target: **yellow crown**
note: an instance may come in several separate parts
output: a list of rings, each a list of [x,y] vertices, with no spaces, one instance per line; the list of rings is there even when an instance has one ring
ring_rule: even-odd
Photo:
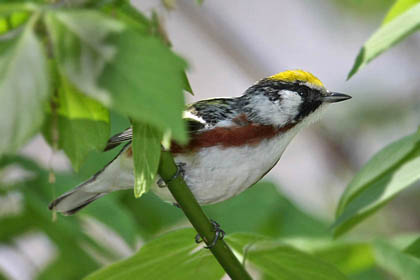
[[[319,87],[324,87],[323,83],[316,77],[312,74],[308,72],[301,70],[288,70],[268,77],[269,79],[287,82],[293,83],[299,81],[304,83],[308,83]]]

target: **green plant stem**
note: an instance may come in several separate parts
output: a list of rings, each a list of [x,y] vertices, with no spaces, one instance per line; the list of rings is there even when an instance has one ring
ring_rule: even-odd
[[[164,150],[161,154],[160,163],[158,172],[161,177],[166,183],[170,191],[181,208],[197,232],[203,239],[207,245],[211,244],[215,236],[214,228],[198,203],[190,190],[181,175],[174,179],[170,180],[176,173],[177,167],[170,152]],[[210,249],[213,254],[229,276],[233,279],[251,279],[250,276],[228,246],[223,240],[218,240],[215,245]]]

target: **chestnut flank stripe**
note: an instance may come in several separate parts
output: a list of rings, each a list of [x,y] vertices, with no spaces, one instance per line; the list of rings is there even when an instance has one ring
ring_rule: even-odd
[[[292,128],[296,124],[289,124],[280,128],[276,128],[269,125],[261,125],[249,124],[245,126],[222,127],[218,127],[191,136],[190,143],[186,146],[181,146],[175,143],[172,143],[171,148],[171,153],[183,153],[196,150],[202,148],[215,146],[217,145],[223,147],[233,147],[245,145],[256,145],[265,139],[269,139],[280,133],[283,133]]]

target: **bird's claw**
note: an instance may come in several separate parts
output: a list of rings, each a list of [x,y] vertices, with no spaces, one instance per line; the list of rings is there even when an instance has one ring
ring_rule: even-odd
[[[185,163],[178,163],[176,164],[177,168],[176,173],[169,179],[165,182],[161,177],[157,182],[157,186],[160,188],[164,188],[168,186],[167,185],[166,183],[168,183],[174,180],[179,177],[179,176],[184,177],[185,173],[184,166],[187,164]]]
[[[213,231],[215,232],[215,236],[213,240],[210,245],[203,247],[209,249],[215,246],[217,241],[220,240],[222,240],[224,238],[225,232],[221,229],[219,224],[215,221],[214,220],[210,220],[210,221],[213,226]],[[202,242],[203,240],[199,234],[198,233],[195,237],[195,241],[197,244]]]

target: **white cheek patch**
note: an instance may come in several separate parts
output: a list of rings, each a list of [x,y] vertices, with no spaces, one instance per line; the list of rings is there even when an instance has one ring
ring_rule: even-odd
[[[286,124],[295,118],[299,111],[299,105],[303,102],[301,97],[296,93],[292,91],[285,90],[281,90],[278,94],[280,95],[280,100],[274,103],[265,96],[258,96],[254,97],[254,101],[253,105],[259,116],[265,120],[268,120],[270,124],[273,124],[278,126],[282,126]]]
[[[281,98],[280,103],[280,110],[284,115],[288,117],[288,120],[291,120],[295,118],[299,111],[300,106],[303,101],[300,95],[293,91],[285,90],[283,90],[279,92]]]

